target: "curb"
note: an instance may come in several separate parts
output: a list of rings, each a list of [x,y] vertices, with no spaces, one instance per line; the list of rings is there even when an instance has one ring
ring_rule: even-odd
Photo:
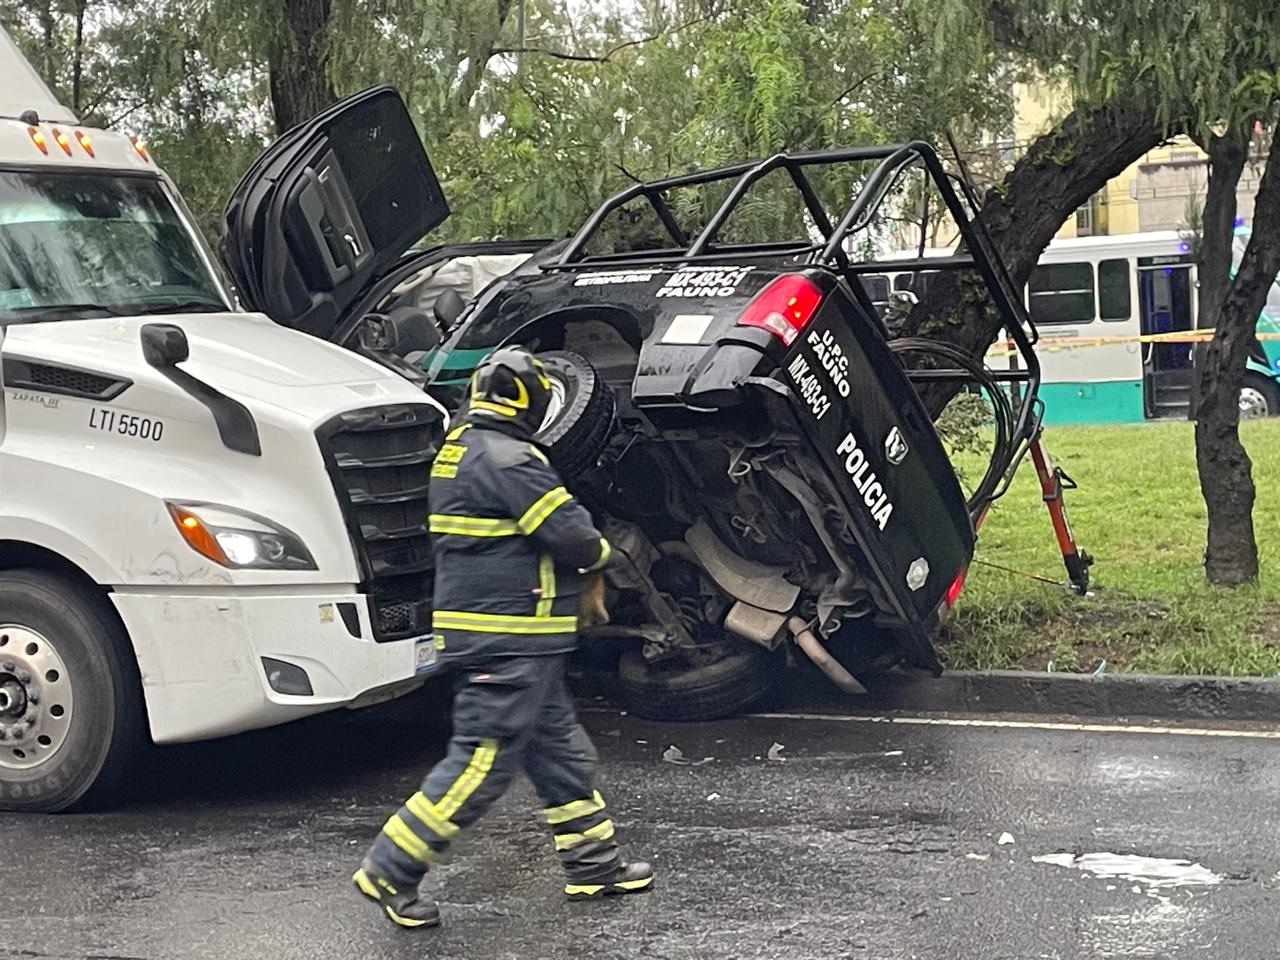
[[[1141,717],[1188,720],[1280,722],[1280,680],[1248,677],[1174,676],[1139,674],[1095,675],[1022,671],[950,671],[939,677],[892,672],[877,676],[866,696],[853,697],[827,691],[816,691],[812,683],[785,682],[770,706],[812,709],[829,708],[843,713],[890,711],[1038,714],[1108,719]]]

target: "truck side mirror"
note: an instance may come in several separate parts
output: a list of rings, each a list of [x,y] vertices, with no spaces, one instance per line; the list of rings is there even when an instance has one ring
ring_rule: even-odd
[[[166,369],[174,367],[189,358],[189,344],[184,330],[176,325],[155,323],[144,325],[139,333],[144,360],[150,365],[159,369]]]

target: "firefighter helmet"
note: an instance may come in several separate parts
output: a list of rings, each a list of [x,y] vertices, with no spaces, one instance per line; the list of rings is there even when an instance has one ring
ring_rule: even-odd
[[[476,367],[470,382],[469,413],[485,416],[510,424],[531,438],[542,426],[551,398],[551,383],[540,360],[522,346],[506,346],[495,350]]]

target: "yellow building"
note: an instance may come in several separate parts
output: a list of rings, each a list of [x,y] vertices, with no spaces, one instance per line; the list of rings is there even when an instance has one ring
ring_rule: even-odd
[[[1095,235],[1115,235],[1151,231],[1188,229],[1203,200],[1207,179],[1207,157],[1190,139],[1180,136],[1149,152],[1110,182],[1058,230],[1059,238]],[[1015,157],[1071,110],[1070,98],[1063,92],[1045,84],[1015,86],[1015,111],[1012,152]],[[1247,166],[1238,188],[1237,213],[1246,226],[1251,224],[1260,171]]]

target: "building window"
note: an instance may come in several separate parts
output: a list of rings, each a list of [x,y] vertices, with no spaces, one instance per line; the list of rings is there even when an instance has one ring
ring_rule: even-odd
[[[1128,259],[1112,259],[1101,261],[1098,265],[1098,295],[1100,318],[1105,321],[1115,321],[1128,320],[1131,315],[1130,271]]]
[[[1085,262],[1070,263],[1041,265],[1033,272],[1029,286],[1029,311],[1032,319],[1036,324],[1091,323],[1095,316],[1095,294],[1092,264]]]

